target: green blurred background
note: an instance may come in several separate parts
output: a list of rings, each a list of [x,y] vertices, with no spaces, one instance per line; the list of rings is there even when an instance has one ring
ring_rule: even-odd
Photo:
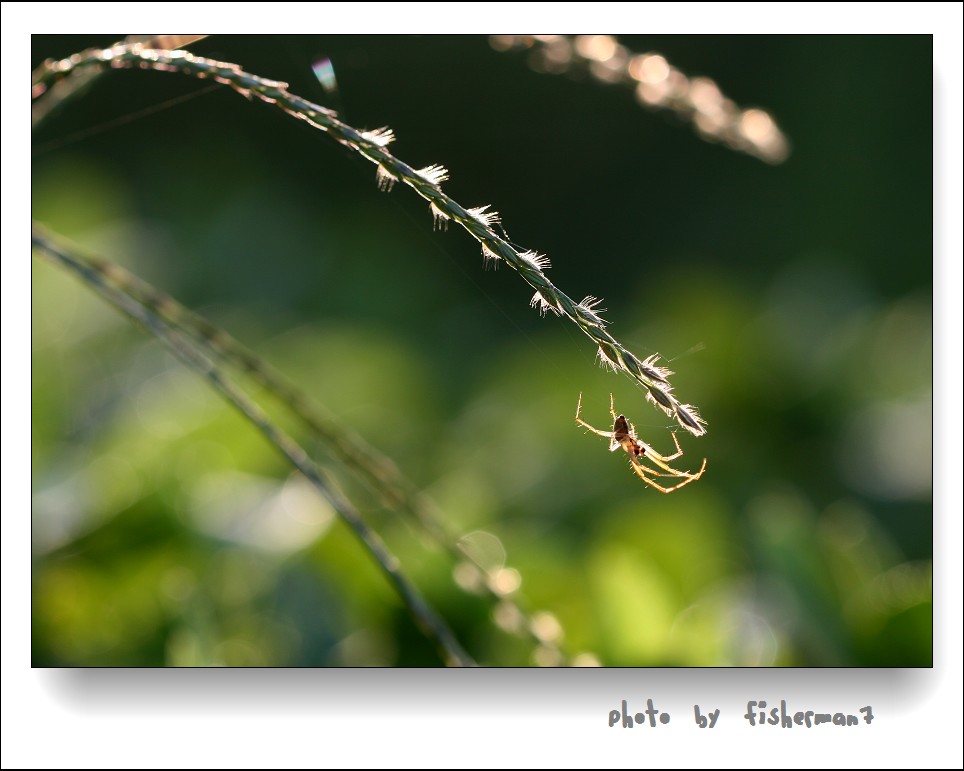
[[[932,338],[932,54],[930,37],[620,37],[633,52],[658,51],[688,76],[709,75],[738,105],[767,108],[793,144],[790,159],[776,167],[700,139],[688,123],[640,108],[630,89],[532,71],[523,52],[496,52],[486,37],[230,36],[206,38],[189,49],[291,84],[292,92],[335,108],[355,128],[393,127],[396,156],[417,167],[440,162],[452,171],[444,190],[465,206],[493,204],[513,241],[550,255],[553,281],[572,297],[602,296],[613,334],[641,357],[657,351],[671,361],[675,391],[709,421],[706,437],[681,436],[686,470],[708,459],[705,477],[671,496],[646,487],[604,441],[573,425],[580,391],[586,421],[607,429],[609,392],[648,442],[669,453],[671,425],[628,379],[598,369],[593,345],[567,322],[529,309],[530,288],[508,268],[485,272],[477,243],[457,227],[435,233],[426,203],[405,186],[381,194],[370,163],[282,112],[183,76],[137,71],[111,71],[34,132],[33,218],[150,281],[242,340],[384,453],[435,500],[456,532],[475,533],[521,574],[520,605],[558,620],[564,652],[609,666],[931,666],[932,660],[931,342]],[[33,665],[438,665],[440,660],[360,545],[263,438],[192,373],[70,276],[35,258],[32,319]],[[532,665],[534,647],[494,624],[492,602],[458,588],[449,556],[431,548],[337,465],[335,476],[474,657],[486,665]],[[34,65],[121,37],[33,36]],[[339,89],[326,94],[310,66],[330,57]],[[150,115],[110,124],[160,104]]]

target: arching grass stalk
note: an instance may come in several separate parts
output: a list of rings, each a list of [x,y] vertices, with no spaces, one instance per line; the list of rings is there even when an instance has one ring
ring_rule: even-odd
[[[248,98],[255,97],[327,133],[340,143],[367,158],[377,166],[376,176],[379,186],[387,190],[398,180],[411,187],[428,202],[437,226],[454,221],[480,242],[483,255],[488,260],[502,260],[515,270],[535,291],[531,304],[544,313],[549,311],[569,319],[595,343],[600,360],[614,370],[623,372],[646,389],[648,399],[692,434],[700,436],[706,432],[705,423],[694,406],[681,403],[673,393],[668,378],[672,372],[656,365],[657,355],[641,361],[606,330],[606,323],[597,310],[598,300],[590,296],[577,303],[555,286],[545,274],[550,264],[544,255],[515,247],[495,229],[500,217],[487,206],[466,209],[444,193],[440,186],[448,177],[447,169],[437,165],[415,169],[394,156],[386,147],[395,137],[391,130],[360,131],[340,121],[333,111],[290,93],[286,83],[269,80],[245,72],[237,65],[199,57],[185,51],[159,50],[126,44],[106,49],[91,49],[58,61],[49,60],[36,69],[32,76],[32,97],[38,98],[60,79],[82,68],[138,68],[180,73],[200,78],[209,78],[229,86]]]
[[[270,365],[226,332],[119,265],[73,249],[70,256],[89,274],[96,274],[100,282],[146,307],[176,332],[189,338],[198,348],[245,373],[281,402],[328,451],[366,482],[381,497],[388,508],[401,513],[434,544],[447,552],[458,562],[473,565],[479,580],[472,583],[501,606],[499,618],[518,621],[516,631],[526,633],[542,650],[542,658],[553,661],[564,661],[564,656],[552,640],[539,633],[540,624],[518,606],[501,584],[499,575],[481,562],[463,540],[450,529],[430,499],[399,471],[393,461],[331,417],[325,415],[304,393]],[[50,242],[55,239],[43,228],[35,222],[34,235]]]
[[[130,318],[145,327],[188,367],[206,378],[213,388],[240,412],[304,475],[351,529],[374,559],[399,594],[419,628],[435,643],[445,663],[451,666],[474,666],[474,661],[464,650],[445,622],[425,600],[403,572],[398,560],[387,548],[376,533],[368,527],[355,507],[334,487],[321,467],[313,461],[301,446],[274,424],[261,408],[228,379],[220,369],[185,340],[177,330],[151,308],[142,304],[105,280],[105,274],[88,266],[76,250],[55,242],[51,236],[35,225],[33,229],[32,242],[36,249],[50,260],[72,272],[103,298]]]
[[[498,51],[521,49],[528,50],[530,67],[542,73],[564,74],[574,70],[586,70],[595,80],[608,84],[620,84],[633,88],[638,102],[649,110],[671,110],[682,120],[692,123],[698,135],[709,141],[722,142],[733,150],[746,153],[774,165],[782,163],[790,153],[789,142],[768,112],[759,108],[743,109],[724,95],[714,81],[706,77],[689,78],[657,52],[633,53],[612,36],[598,34],[573,36],[549,35],[493,35],[489,37],[491,47]]]
[[[101,72],[90,68],[73,73],[71,77],[59,81],[55,86],[44,93],[43,98],[34,100],[31,111],[32,127],[35,128],[51,114],[69,100],[77,97],[88,90]],[[136,43],[148,46],[169,49],[181,48],[207,36],[204,35],[165,35],[129,35],[115,46]]]

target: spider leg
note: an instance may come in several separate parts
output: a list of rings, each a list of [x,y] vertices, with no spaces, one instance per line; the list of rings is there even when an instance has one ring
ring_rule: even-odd
[[[610,395],[610,411],[614,424],[617,419],[617,415],[614,408],[614,398],[612,392]]]
[[[684,454],[679,444],[675,430],[672,435],[677,451],[669,456],[665,456],[646,444],[647,450],[647,456],[655,460],[657,459],[664,462],[673,460],[680,457]]]
[[[608,432],[600,430],[592,426],[581,419],[577,418],[576,423],[582,426],[594,433],[608,439],[612,439],[612,432]]]
[[[646,475],[644,470],[649,470],[634,458],[632,461],[632,467],[634,471],[645,483],[666,494],[670,493],[700,478],[705,470],[706,463],[705,459],[699,472],[695,475],[685,474],[682,472],[677,472],[678,474],[686,477],[682,482],[670,487],[664,487]],[[661,473],[660,476],[668,476]],[[677,471],[673,469],[668,469],[671,471]]]
[[[631,464],[640,469],[645,474],[648,476],[670,478],[678,478],[681,476],[690,477],[690,474],[682,472],[678,472],[674,469],[673,471],[678,473],[662,472],[647,466],[637,459],[631,459]]]
[[[673,468],[665,464],[657,462],[655,459],[650,459],[660,468],[664,469],[667,473],[662,473],[643,464],[639,457],[631,459],[631,463],[646,473],[656,476],[667,477],[683,477],[692,480],[699,479],[705,471],[706,463],[705,457],[698,472],[694,473]]]
[[[605,438],[610,439],[612,438],[612,432],[608,432],[600,430],[592,426],[580,418],[581,406],[581,394],[580,392],[579,400],[577,404],[577,410],[575,418],[577,424],[586,428],[592,432]]]
[[[661,493],[668,494],[677,490],[695,480],[692,479],[688,479],[678,484],[668,488],[666,488],[658,484],[651,480],[644,477],[645,482],[656,489]]]
[[[653,464],[675,476],[682,477],[686,477],[692,479],[698,479],[702,474],[706,466],[706,459],[704,458],[703,463],[699,471],[694,474],[694,473],[683,471],[673,468],[658,458],[647,455],[647,459],[651,461]]]

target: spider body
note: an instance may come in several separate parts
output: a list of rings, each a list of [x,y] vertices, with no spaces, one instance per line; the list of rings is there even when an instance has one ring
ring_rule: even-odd
[[[670,466],[668,462],[680,457],[683,453],[675,433],[672,433],[677,452],[667,456],[661,454],[638,437],[634,427],[623,415],[616,415],[612,393],[610,397],[610,412],[613,419],[613,430],[608,432],[597,429],[581,419],[581,393],[575,418],[577,424],[593,432],[610,440],[610,452],[621,449],[628,454],[632,470],[648,485],[664,493],[670,493],[700,478],[704,472],[706,465],[705,457],[699,471],[695,473],[679,470]],[[684,480],[667,488],[656,481],[656,477],[680,478]],[[647,461],[657,468],[644,465]]]

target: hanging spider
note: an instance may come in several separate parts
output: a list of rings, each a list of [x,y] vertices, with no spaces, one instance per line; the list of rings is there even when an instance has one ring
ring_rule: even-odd
[[[584,421],[580,418],[581,406],[581,394],[580,394],[575,418],[576,423],[603,437],[610,439],[610,452],[622,448],[629,456],[632,469],[645,483],[664,493],[670,493],[700,478],[705,470],[706,462],[705,457],[699,471],[694,474],[669,467],[668,462],[680,457],[683,453],[675,433],[672,433],[677,452],[668,456],[664,456],[637,437],[634,426],[622,415],[616,415],[612,393],[610,397],[610,410],[613,420],[613,428],[611,432],[599,430]],[[664,487],[651,477],[671,477],[684,478],[680,483],[670,487]],[[644,461],[648,461],[662,470],[662,472],[644,465]]]

